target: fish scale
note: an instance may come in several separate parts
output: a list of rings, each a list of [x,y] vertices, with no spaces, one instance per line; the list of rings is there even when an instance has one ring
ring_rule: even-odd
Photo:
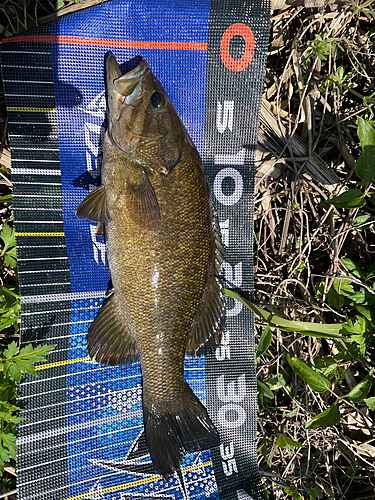
[[[77,216],[104,223],[108,258],[113,287],[88,332],[88,353],[99,362],[113,365],[126,364],[140,358],[143,384],[143,410],[146,442],[156,471],[167,479],[178,470],[186,453],[219,446],[219,436],[204,407],[184,380],[184,353],[191,354],[215,331],[224,308],[223,290],[218,275],[224,252],[221,242],[208,184],[200,157],[168,96],[143,59],[136,68],[122,76],[115,57],[111,55],[107,60],[107,88],[109,108],[109,128],[105,135],[101,187],[87,196],[77,209]]]

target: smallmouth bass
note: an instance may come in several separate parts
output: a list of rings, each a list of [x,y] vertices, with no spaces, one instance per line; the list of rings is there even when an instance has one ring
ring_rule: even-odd
[[[224,296],[219,274],[224,252],[208,184],[200,157],[172,102],[144,59],[132,70],[123,75],[113,53],[106,60],[106,71],[108,106],[108,129],[104,138],[104,156],[102,170],[102,185],[86,197],[76,210],[77,217],[104,223],[108,261],[113,287],[89,329],[87,338],[89,355],[100,363],[112,365],[125,365],[140,359],[142,373],[145,437],[155,471],[167,479],[179,468],[186,453],[219,446],[219,435],[204,407],[184,380],[184,353],[192,354],[214,331],[224,310]]]

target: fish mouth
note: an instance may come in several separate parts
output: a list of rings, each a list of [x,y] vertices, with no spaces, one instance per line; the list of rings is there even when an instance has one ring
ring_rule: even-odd
[[[132,70],[124,74],[123,75],[115,57],[112,53],[108,58],[106,63],[107,75],[107,87],[109,95],[117,94],[116,93],[125,98],[121,101],[126,104],[134,107],[138,105],[142,102],[142,88],[141,83],[147,71],[149,71],[149,63],[144,59]]]

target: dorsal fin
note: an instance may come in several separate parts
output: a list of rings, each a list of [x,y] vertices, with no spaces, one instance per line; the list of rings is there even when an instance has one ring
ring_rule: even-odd
[[[224,290],[219,277],[220,268],[224,258],[225,250],[221,242],[220,230],[217,218],[214,216],[213,226],[214,234],[214,242],[215,246],[213,254],[213,260],[211,264],[210,275],[204,291],[200,305],[197,312],[196,317],[189,334],[186,353],[190,355],[194,355],[196,350],[212,335],[217,328],[221,317],[223,316],[225,308],[225,297]]]
[[[88,331],[87,340],[89,354],[91,358],[95,358],[100,363],[111,365],[125,365],[130,364],[138,360],[139,356],[136,342],[129,332],[126,326],[118,320],[115,311],[113,297],[113,293],[106,298]]]
[[[203,306],[200,310],[201,311],[190,331],[186,351],[187,355],[194,355],[197,349],[212,335],[219,324],[220,319],[223,315],[225,307],[225,303],[223,287],[217,277],[213,276],[206,286],[203,296],[202,302]]]

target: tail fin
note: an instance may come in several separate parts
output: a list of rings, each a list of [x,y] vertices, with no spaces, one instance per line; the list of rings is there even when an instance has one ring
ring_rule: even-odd
[[[183,405],[175,412],[162,414],[150,408],[143,407],[146,441],[153,465],[157,473],[167,479],[179,468],[186,453],[191,452],[210,449],[220,444],[219,435],[205,408],[185,382]]]

